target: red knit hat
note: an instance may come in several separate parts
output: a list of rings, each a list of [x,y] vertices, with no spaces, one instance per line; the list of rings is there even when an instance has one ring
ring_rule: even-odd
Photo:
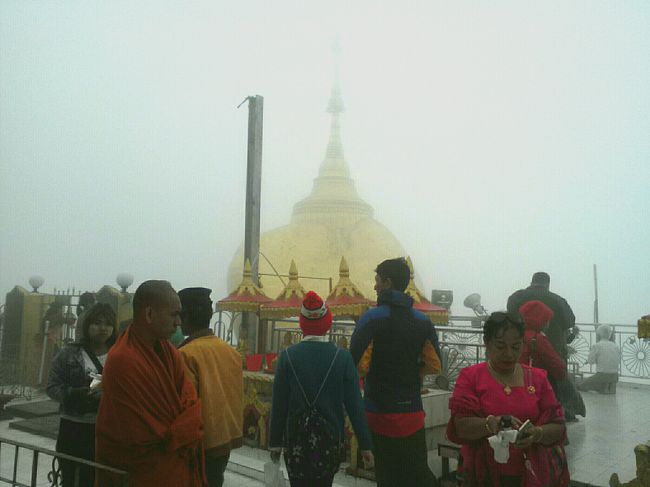
[[[304,335],[314,335],[323,336],[328,332],[332,324],[332,315],[330,310],[325,304],[320,296],[313,291],[309,291],[306,295],[303,301],[299,321],[300,327]]]
[[[519,312],[523,319],[524,320],[526,329],[540,332],[551,319],[554,313],[547,305],[540,301],[528,301],[519,307]]]

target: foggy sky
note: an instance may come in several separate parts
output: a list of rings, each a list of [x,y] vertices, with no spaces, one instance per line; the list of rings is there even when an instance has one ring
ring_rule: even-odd
[[[308,195],[325,151],[330,123],[325,109],[334,72],[331,47],[338,35],[342,46],[341,82],[346,111],[341,120],[345,153],[361,196],[375,208],[375,216],[403,242],[426,289],[452,289],[455,294],[454,312],[466,314],[461,299],[471,292],[480,292],[488,310],[503,308],[510,292],[527,285],[534,271],[550,272],[552,289],[566,297],[580,321],[592,321],[592,263],[599,267],[601,321],[631,323],[650,311],[650,5],[646,2],[409,2],[407,7],[393,2],[269,2],[32,2],[2,0],[0,12],[0,297],[36,273],[45,277],[44,290],[72,287],[96,290],[126,270],[139,282],[149,278],[168,278],[175,287],[209,286],[215,301],[226,294],[226,272],[232,256],[243,239],[247,109],[235,107],[249,94],[265,96],[262,230],[288,223],[294,203]]]

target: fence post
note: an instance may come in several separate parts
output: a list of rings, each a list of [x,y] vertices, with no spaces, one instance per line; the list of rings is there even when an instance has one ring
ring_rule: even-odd
[[[39,452],[35,450],[33,452],[32,471],[30,485],[32,487],[36,487],[37,485],[38,462],[39,456]]]

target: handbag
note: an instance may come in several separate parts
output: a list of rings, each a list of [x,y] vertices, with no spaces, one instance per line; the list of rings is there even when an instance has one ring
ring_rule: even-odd
[[[525,487],[567,487],[570,481],[567,458],[565,451],[562,445],[557,445],[548,447],[540,444],[535,444],[524,453],[526,473],[525,478]]]
[[[275,463],[271,461],[264,463],[264,482],[265,487],[286,487],[286,483],[282,472],[280,468],[280,462]]]

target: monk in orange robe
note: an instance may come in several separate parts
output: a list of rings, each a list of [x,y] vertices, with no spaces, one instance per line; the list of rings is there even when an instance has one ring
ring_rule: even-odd
[[[180,323],[181,303],[176,293],[167,281],[146,281],[137,289],[133,299],[134,321],[119,338],[109,353],[102,377],[102,395],[96,423],[96,462],[129,472],[129,487],[199,487],[205,484],[203,461],[201,410],[195,389],[188,379],[179,353],[168,340]],[[124,479],[99,469],[96,476],[96,487],[122,487]]]

